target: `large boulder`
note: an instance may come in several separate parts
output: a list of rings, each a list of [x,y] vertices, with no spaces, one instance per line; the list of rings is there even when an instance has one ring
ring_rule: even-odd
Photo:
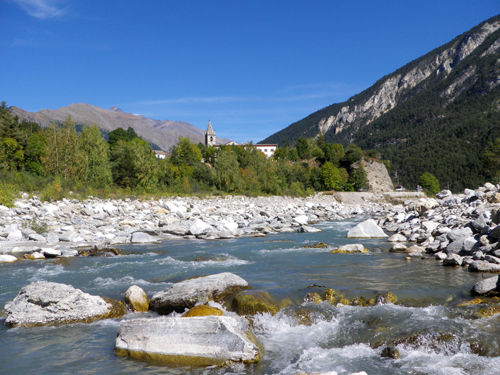
[[[480,281],[475,284],[472,290],[472,294],[476,295],[493,294],[500,294],[500,276],[496,274],[496,276],[491,277]]]
[[[259,349],[255,342],[248,338],[254,336],[250,333],[248,322],[243,318],[224,316],[203,316],[186,318],[176,317],[162,317],[151,319],[138,319],[125,321],[121,324],[115,344],[115,350],[118,355],[128,356],[135,359],[148,360],[179,366],[197,366],[224,365],[235,362],[251,363],[259,360]]]
[[[206,223],[200,219],[195,219],[193,223],[189,226],[189,233],[196,236],[199,235],[203,234],[213,229],[212,226]]]
[[[378,226],[375,220],[369,219],[358,224],[354,227],[348,231],[347,238],[382,238],[389,237],[385,233],[382,228]]]
[[[12,263],[17,261],[18,259],[18,258],[12,255],[6,254],[0,254],[0,263]]]
[[[181,312],[186,308],[190,308],[198,304],[205,304],[211,300],[219,301],[228,295],[235,293],[247,287],[248,283],[240,277],[232,273],[226,272],[187,280],[174,284],[169,288],[163,291],[154,294],[150,302],[150,309],[163,314],[167,314],[175,310]]]
[[[468,270],[472,272],[500,272],[500,264],[496,264],[488,262],[489,261],[479,260],[475,260],[477,261],[473,261],[468,267]]]
[[[107,301],[99,296],[94,296],[86,293],[69,285],[45,281],[37,281],[22,288],[16,297],[10,302],[5,305],[6,317],[5,324],[9,326],[34,326],[82,322],[89,322],[101,319],[117,317],[123,315],[124,311],[123,306],[110,300]]]

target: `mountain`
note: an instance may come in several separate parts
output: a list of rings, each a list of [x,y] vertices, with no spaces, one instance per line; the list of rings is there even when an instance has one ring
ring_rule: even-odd
[[[500,135],[500,16],[495,16],[457,37],[448,43],[413,61],[376,82],[373,86],[341,103],[333,104],[314,113],[263,140],[262,143],[277,143],[283,146],[288,140],[292,145],[300,137],[315,137],[322,133],[327,141],[345,144],[354,143],[365,149],[374,149],[392,163],[392,173],[396,172],[403,183],[410,187],[414,186],[423,172],[428,171],[436,175],[442,186],[457,190],[482,184],[488,177],[488,172],[484,167],[484,148]]]
[[[51,122],[61,123],[70,115],[77,125],[88,125],[95,124],[103,131],[107,133],[120,127],[126,129],[129,127],[133,128],[140,137],[152,144],[166,151],[176,144],[179,137],[188,137],[193,143],[204,142],[204,130],[201,130],[186,122],[179,121],[157,120],[143,116],[124,112],[120,109],[114,106],[108,110],[95,106],[83,103],[77,103],[54,110],[43,110],[36,112],[29,112],[15,106],[11,107],[11,111],[21,119],[37,122],[43,127],[47,127]],[[230,140],[226,139],[218,139],[219,142],[224,143]]]

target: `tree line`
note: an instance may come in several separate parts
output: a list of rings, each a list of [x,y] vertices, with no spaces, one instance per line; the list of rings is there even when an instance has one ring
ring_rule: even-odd
[[[7,184],[13,189],[41,192],[43,199],[62,198],[69,191],[85,194],[109,196],[121,191],[125,194],[160,193],[182,194],[205,193],[228,193],[252,195],[268,194],[301,196],[323,190],[351,191],[367,188],[366,173],[358,162],[365,154],[357,145],[350,145],[345,148],[339,144],[327,143],[322,136],[315,139],[300,138],[294,147],[287,145],[277,150],[273,158],[267,158],[252,145],[208,147],[202,144],[194,144],[187,138],[181,137],[165,159],[157,159],[151,146],[137,135],[132,128],[114,130],[104,136],[96,125],[81,127],[81,132],[77,132],[75,123],[70,116],[61,124],[54,123],[43,129],[35,122],[20,120],[11,113],[4,101],[0,106],[0,185],[5,193]]]

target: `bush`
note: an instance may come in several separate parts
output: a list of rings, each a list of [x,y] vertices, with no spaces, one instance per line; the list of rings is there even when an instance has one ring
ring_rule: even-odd
[[[433,195],[437,194],[440,190],[439,182],[438,181],[436,177],[432,174],[428,172],[426,172],[421,175],[419,179],[419,183],[427,194],[429,195]]]

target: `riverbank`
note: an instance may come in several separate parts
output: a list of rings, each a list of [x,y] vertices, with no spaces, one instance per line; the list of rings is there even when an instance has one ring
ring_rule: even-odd
[[[75,249],[93,247],[106,248],[121,244],[150,243],[179,238],[218,239],[228,239],[243,236],[262,236],[273,233],[294,232],[313,232],[319,230],[310,226],[319,222],[343,220],[359,214],[380,215],[390,209],[391,205],[379,200],[377,196],[366,197],[355,204],[341,204],[331,195],[317,194],[306,198],[280,197],[254,197],[234,196],[201,198],[195,197],[181,197],[153,200],[104,200],[92,198],[82,201],[65,199],[54,202],[42,202],[36,197],[24,197],[16,201],[13,208],[0,206],[0,254],[12,254],[20,258],[25,254],[36,254],[40,257],[59,255],[68,256],[75,255]]]

